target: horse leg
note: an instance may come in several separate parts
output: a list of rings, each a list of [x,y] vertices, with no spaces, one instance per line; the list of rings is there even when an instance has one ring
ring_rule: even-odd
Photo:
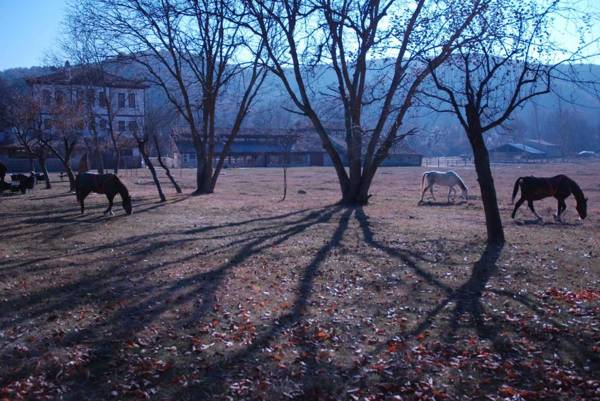
[[[523,204],[525,200],[524,198],[520,198],[516,203],[511,216],[514,220],[517,211],[519,207]]]
[[[558,201],[558,206],[557,213],[555,216],[555,220],[559,222],[562,222],[561,218],[561,214],[563,213],[566,208],[566,204],[564,200],[559,198]]]
[[[110,215],[114,215],[114,213],[112,211],[113,204],[114,194],[108,194],[108,193],[106,194],[109,204],[108,208],[105,210],[104,214],[110,213]]]
[[[433,191],[433,184],[429,186],[429,188],[433,201],[436,201]]]
[[[537,217],[538,221],[542,221],[543,220],[541,216],[536,212],[534,208],[533,201],[529,200],[528,201],[528,206],[530,209],[534,214]]]
[[[80,205],[81,210],[81,214],[85,213],[84,212],[84,204],[85,196],[86,198],[89,193],[90,192],[81,192],[81,190],[78,194],[78,198]]]
[[[428,186],[423,189],[421,198],[420,203],[422,203],[424,198],[424,196],[428,188]]]
[[[450,199],[452,191],[453,188],[451,187],[449,187],[448,193],[448,197],[446,198],[448,198],[447,202],[450,203]]]

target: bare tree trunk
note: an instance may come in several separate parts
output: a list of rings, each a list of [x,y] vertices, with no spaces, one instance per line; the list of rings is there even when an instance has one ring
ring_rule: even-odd
[[[120,151],[117,149],[115,149],[115,153],[116,157],[115,161],[115,165],[113,169],[113,173],[116,175],[117,175],[119,170],[121,157]]]
[[[97,143],[96,144],[96,148],[94,154],[95,152],[97,162],[98,164],[97,169],[99,174],[104,174],[104,164],[102,152],[101,152]]]
[[[158,159],[159,163],[163,169],[164,169],[167,176],[174,187],[177,193],[182,193],[182,191],[180,187],[171,173],[170,170],[163,161],[160,149],[158,140],[156,136],[154,136],[155,147],[156,147]]]
[[[162,188],[155,169],[146,151],[145,147],[145,143],[138,140],[138,147],[143,158],[147,166],[150,171],[159,196],[161,202],[166,202],[166,198],[162,190]]]
[[[364,175],[362,176],[357,176],[355,175],[350,178],[349,183],[344,190],[342,188],[342,199],[340,203],[344,205],[351,206],[367,205],[370,197],[368,193],[372,179],[369,177]]]
[[[44,176],[46,184],[46,189],[51,189],[51,184],[50,182],[46,164],[46,159],[45,155],[41,154],[38,158],[38,163],[39,161],[40,168]]]
[[[489,155],[483,139],[482,132],[472,128],[468,133],[468,137],[473,151],[475,167],[480,188],[486,223],[487,237],[488,244],[501,244],[505,242],[504,233],[497,200],[497,196],[489,160]]]
[[[70,192],[74,192],[76,190],[75,183],[75,176],[72,169],[71,165],[71,161],[72,153],[76,147],[74,143],[71,147],[65,139],[65,154],[64,158],[59,158],[63,164],[64,168],[69,180]]]
[[[76,188],[75,187],[75,178],[74,174],[70,165],[71,163],[70,154],[69,156],[65,158],[65,164],[64,162],[65,171],[69,180],[70,192],[74,192]]]
[[[213,193],[212,182],[212,176],[211,172],[209,168],[208,161],[202,156],[197,154],[196,184],[197,190],[192,194],[197,195],[209,194]]]
[[[117,176],[119,169],[121,156],[117,140],[116,140],[112,131],[111,132],[111,138],[113,146],[115,157],[113,169],[113,173]]]
[[[76,142],[70,143],[67,139],[63,139],[64,151],[64,157],[60,154],[54,146],[47,142],[43,142],[46,147],[58,158],[63,165],[65,172],[68,176],[70,187],[69,191],[71,192],[75,191],[75,177],[71,166],[71,162],[72,154],[75,148]]]
[[[287,166],[284,165],[283,170],[283,196],[281,200],[282,201],[284,201],[286,199],[287,191]]]

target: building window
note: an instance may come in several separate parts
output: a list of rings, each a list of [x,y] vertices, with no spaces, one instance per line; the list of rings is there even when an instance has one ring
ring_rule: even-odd
[[[118,107],[120,108],[124,108],[125,106],[125,94],[123,93],[119,93],[118,96]]]
[[[125,131],[125,121],[118,121],[118,131],[121,132]]]
[[[51,129],[51,120],[49,119],[44,119],[44,129]]]
[[[44,89],[42,92],[43,101],[44,105],[48,106],[51,105],[51,94],[50,90]]]
[[[64,101],[64,94],[62,90],[56,90],[55,93],[55,101],[57,105],[62,105]]]
[[[107,100],[106,95],[104,91],[101,91],[100,90],[98,100],[99,98],[99,106],[105,108],[107,107]]]
[[[128,126],[130,131],[135,132],[137,132],[138,128],[138,126],[137,121],[129,121]]]
[[[88,89],[87,92],[87,100],[89,105],[93,107],[95,103],[95,91],[92,89]]]
[[[136,100],[135,93],[129,93],[128,98],[129,107],[131,108],[135,108],[136,106]]]
[[[81,89],[77,89],[76,92],[76,98],[77,102],[78,102],[82,101],[83,97],[83,90]]]

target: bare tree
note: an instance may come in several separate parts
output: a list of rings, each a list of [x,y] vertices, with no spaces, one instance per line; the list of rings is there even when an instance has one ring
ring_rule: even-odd
[[[81,23],[80,15],[71,12],[67,17],[62,38],[61,46],[64,54],[76,64],[73,68],[78,75],[78,82],[84,86],[81,96],[85,96],[84,109],[88,129],[92,136],[91,144],[95,147],[94,152],[100,171],[103,172],[104,168],[103,151],[106,145],[110,146],[114,155],[113,173],[118,174],[123,146],[128,141],[124,137],[125,130],[118,127],[116,117],[126,109],[125,98],[118,98],[125,95],[116,91],[113,81],[116,77],[111,74],[111,69],[117,68],[118,64],[109,59],[110,49],[98,39],[93,29],[88,25]],[[98,128],[98,122],[103,119],[103,126]]]
[[[46,184],[46,189],[50,189],[51,185],[47,169],[46,163],[48,156],[48,151],[43,142],[44,138],[43,123],[41,116],[39,102],[30,95],[25,95],[16,93],[12,93],[11,99],[8,105],[8,115],[9,122],[13,129],[18,143],[22,146],[29,159],[31,172],[35,170],[33,159],[37,160],[44,177]]]
[[[559,66],[569,60],[547,63],[557,51],[552,45],[547,28],[551,17],[558,9],[558,2],[554,0],[542,1],[536,0],[522,1],[517,4],[510,0],[498,0],[489,6],[486,11],[477,17],[466,32],[470,39],[461,43],[456,53],[450,58],[440,73],[434,71],[432,75],[433,85],[438,91],[423,91],[437,102],[437,110],[453,113],[462,126],[471,146],[485,213],[488,243],[503,243],[505,239],[497,201],[497,197],[484,135],[504,125],[513,113],[531,99],[550,92],[553,76],[559,73]]]
[[[239,58],[248,45],[262,47],[260,43],[247,43],[239,20],[244,18],[244,13],[234,9],[237,3],[232,0],[189,0],[183,1],[169,0],[141,2],[137,1],[88,0],[74,7],[74,14],[78,15],[80,23],[95,31],[102,42],[114,51],[127,53],[132,61],[144,66],[153,83],[158,85],[188,125],[197,156],[196,194],[212,193],[214,189],[228,151],[236,136],[267,73],[260,63],[260,50],[250,63],[241,63]],[[243,82],[243,88],[238,91],[238,106],[228,140],[215,165],[215,142],[216,110],[219,99],[232,82]]]
[[[369,191],[374,175],[394,144],[403,138],[401,126],[416,93],[423,80],[448,57],[475,16],[482,12],[486,1],[476,0],[467,2],[450,0],[432,2],[419,0],[410,5],[400,1],[354,0],[244,0],[253,17],[252,30],[264,41],[272,65],[271,70],[280,80],[294,103],[296,112],[306,116],[311,122],[334,165],[340,185],[343,204],[367,204],[369,197]],[[317,100],[317,95],[337,105],[336,109],[343,110],[342,130],[347,150],[349,171],[345,170],[343,158],[335,147],[328,121]],[[323,90],[311,87],[311,82],[327,72],[333,72],[335,84]]]
[[[297,136],[288,134],[281,138],[280,143],[283,148],[282,160],[283,180],[283,194],[281,202],[285,201],[287,194],[287,174],[288,168],[291,162],[291,157],[292,149],[297,139]]]
[[[140,129],[134,129],[132,132],[137,144],[139,150],[146,165],[150,171],[159,196],[161,202],[165,202],[166,198],[162,190],[161,184],[153,164],[150,158],[149,148],[151,136],[144,126]]]
[[[175,120],[175,113],[168,104],[154,104],[147,101],[145,109],[145,130],[149,138],[152,138],[155,149],[157,155],[157,159],[177,193],[182,193],[181,187],[180,187],[171,173],[169,168],[163,160],[161,148],[161,139],[164,139],[165,132],[169,132],[170,129]],[[168,140],[172,141],[171,135],[169,135]]]
[[[153,137],[157,155],[157,158],[159,163],[164,170],[167,176],[174,187],[177,193],[182,193],[181,187],[179,185],[172,174],[171,175],[170,169],[165,163],[162,157],[160,144],[159,142],[158,135],[154,135]]]
[[[85,119],[83,109],[83,101],[73,101],[55,105],[50,110],[50,114],[54,117],[49,121],[50,127],[44,127],[45,133],[41,141],[47,149],[59,159],[63,166],[69,180],[70,187],[70,191],[75,191],[75,176],[71,166],[73,154],[76,148],[85,123]]]

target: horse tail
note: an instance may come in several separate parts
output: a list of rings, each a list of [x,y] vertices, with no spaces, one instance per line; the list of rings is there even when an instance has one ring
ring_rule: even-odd
[[[523,177],[519,177],[515,182],[512,195],[512,202],[513,204],[519,189],[519,186],[523,179]]]
[[[424,182],[425,178],[428,174],[428,172],[424,172],[422,176],[421,185],[421,191],[423,190],[424,186]]]

